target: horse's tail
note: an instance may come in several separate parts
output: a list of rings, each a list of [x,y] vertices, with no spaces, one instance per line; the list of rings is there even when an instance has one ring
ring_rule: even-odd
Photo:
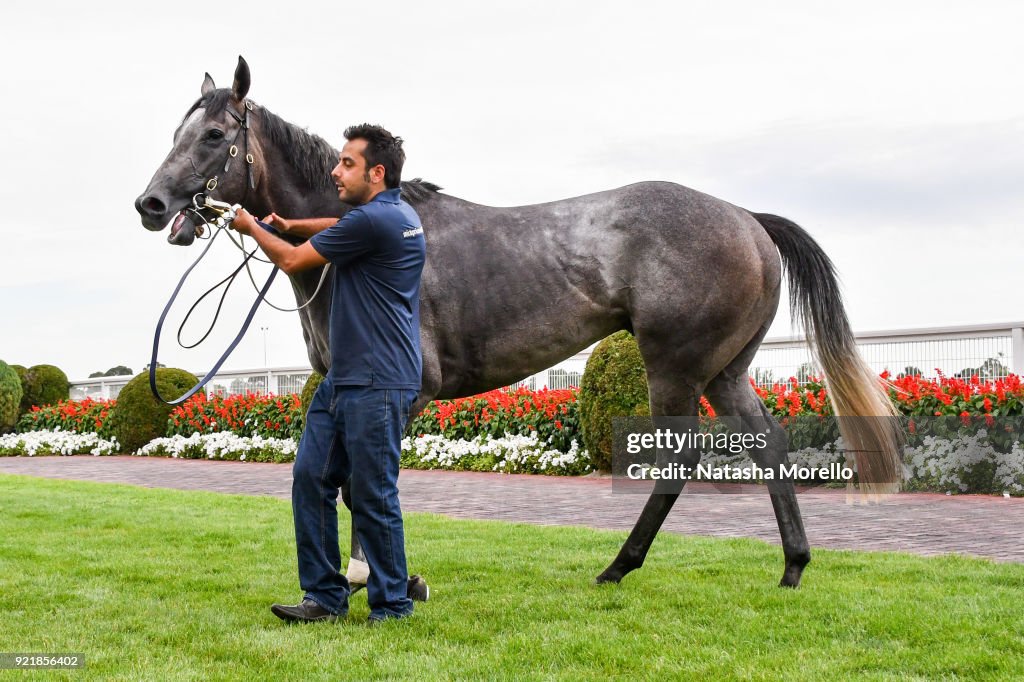
[[[834,411],[848,450],[853,450],[862,491],[873,493],[896,492],[902,479],[901,434],[896,411],[880,379],[861,358],[843,306],[833,263],[810,235],[794,222],[776,215],[752,213],[753,217],[763,226],[780,252],[789,283],[791,315],[803,327],[814,358],[823,371]]]

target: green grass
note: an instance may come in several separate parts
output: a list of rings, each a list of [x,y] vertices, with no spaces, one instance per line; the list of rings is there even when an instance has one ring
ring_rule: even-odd
[[[776,588],[782,569],[781,549],[757,541],[660,536],[645,566],[616,586],[591,584],[624,540],[625,533],[455,520],[424,514],[407,514],[407,542],[411,570],[426,575],[433,597],[409,620],[370,630],[363,623],[368,612],[364,592],[354,597],[347,623],[285,626],[268,611],[269,603],[299,599],[289,503],[281,500],[0,475],[0,652],[84,652],[86,669],[40,674],[71,679],[257,679],[280,680],[398,678],[727,679],[1006,679],[1024,677],[1024,567],[956,557],[929,559],[894,553],[817,551],[798,591]]]

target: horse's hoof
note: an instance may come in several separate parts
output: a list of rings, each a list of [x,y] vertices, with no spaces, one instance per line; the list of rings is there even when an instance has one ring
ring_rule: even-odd
[[[595,584],[607,584],[609,583],[616,584],[621,583],[622,575],[615,573],[611,573],[606,571],[595,578]]]
[[[427,583],[418,575],[409,576],[407,588],[407,596],[414,601],[418,601],[425,602],[429,600],[430,593],[430,589]]]
[[[787,560],[783,576],[779,584],[780,587],[795,588],[799,587],[803,570],[810,561],[810,556],[808,552],[807,554],[798,556],[791,559]]]

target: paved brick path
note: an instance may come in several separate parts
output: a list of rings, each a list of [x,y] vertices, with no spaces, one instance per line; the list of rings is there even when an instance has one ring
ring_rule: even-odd
[[[900,494],[875,505],[847,505],[844,493],[801,493],[799,503],[812,547],[877,550],[901,550],[929,556],[953,552],[1024,563],[1024,499],[980,496],[948,496],[936,494]],[[483,473],[404,470],[400,478],[403,510],[441,513],[458,518],[493,519],[549,525],[578,525],[629,531],[646,500],[646,495],[613,493],[610,479],[504,475]],[[0,458],[0,473],[133,484],[142,486],[290,497],[291,465],[153,458],[76,456],[72,457]],[[664,529],[681,534],[759,538],[779,545],[779,537],[768,496],[762,489],[751,493],[722,494],[706,484],[702,489],[690,484],[668,518]]]

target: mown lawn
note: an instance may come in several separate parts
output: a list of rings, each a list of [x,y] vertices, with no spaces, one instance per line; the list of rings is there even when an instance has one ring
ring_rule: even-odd
[[[891,553],[817,551],[799,591],[776,588],[782,565],[780,549],[755,541],[660,536],[645,567],[617,586],[594,586],[591,581],[620,547],[624,533],[456,520],[425,514],[407,514],[407,541],[412,570],[428,577],[433,597],[408,621],[367,629],[365,592],[355,596],[347,623],[285,626],[268,611],[269,603],[299,599],[288,501],[0,475],[0,652],[84,652],[85,669],[44,673],[49,678],[151,680],[265,679],[278,680],[407,678],[718,679],[1007,679],[1024,677],[1024,567],[956,557],[929,559]]]

